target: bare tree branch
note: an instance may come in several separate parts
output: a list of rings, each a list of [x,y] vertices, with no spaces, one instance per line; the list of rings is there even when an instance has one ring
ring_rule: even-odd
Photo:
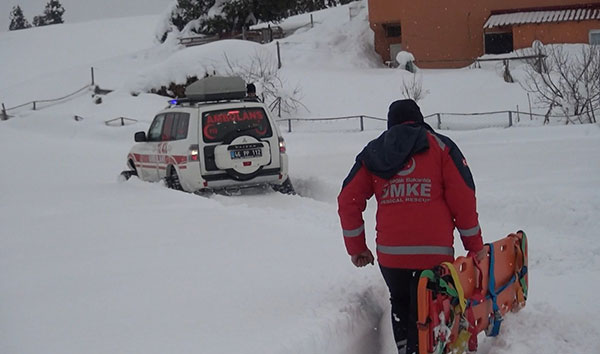
[[[559,108],[565,118],[565,124],[574,123],[591,123],[596,122],[596,113],[600,108],[600,46],[594,45],[583,45],[579,53],[568,52],[564,47],[559,45],[544,47],[538,44],[535,48],[540,58],[543,52],[547,52],[544,66],[538,61],[529,61],[526,70],[526,80],[520,83],[525,90],[534,94],[537,103],[548,108],[543,122],[547,125],[550,121],[550,115],[554,108]],[[539,70],[545,66],[546,70]]]

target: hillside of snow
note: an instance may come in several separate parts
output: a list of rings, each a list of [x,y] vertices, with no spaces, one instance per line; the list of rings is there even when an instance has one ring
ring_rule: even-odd
[[[161,183],[146,183],[134,178],[124,183],[117,181],[136,131],[147,130],[154,114],[167,105],[164,97],[143,93],[146,89],[210,71],[227,72],[224,57],[243,65],[257,55],[276,56],[276,46],[229,40],[191,48],[178,47],[174,40],[158,46],[154,41],[154,29],[161,24],[159,15],[112,19],[0,33],[0,100],[9,108],[31,101],[60,97],[88,84],[93,66],[97,85],[114,91],[95,104],[88,90],[60,103],[42,104],[34,111],[28,106],[9,111],[11,119],[0,122],[0,160],[0,354],[59,353],[203,353],[394,354],[387,289],[377,267],[354,268],[345,252],[337,214],[336,196],[356,154],[385,128],[385,122],[367,121],[362,133],[357,120],[294,123],[291,134],[282,121],[290,162],[290,174],[299,196],[270,193],[203,197],[169,190]],[[474,117],[465,124],[483,129],[442,131],[456,141],[468,160],[477,186],[478,208],[485,241],[491,242],[522,228],[529,236],[530,291],[527,306],[520,313],[506,315],[499,338],[479,337],[481,354],[576,353],[600,353],[600,331],[594,320],[600,312],[594,297],[600,288],[594,280],[600,272],[600,247],[597,242],[600,206],[600,126],[544,126],[523,116],[518,127],[499,128],[491,117]],[[360,12],[350,19],[348,5],[314,13],[315,27],[303,27],[280,41],[282,65],[280,76],[288,85],[301,87],[303,108],[293,116],[307,118],[358,115],[385,117],[390,102],[402,97],[402,80],[413,78],[411,73],[382,66],[372,50],[372,32],[368,29],[366,2]],[[426,97],[419,102],[425,115],[440,112],[481,112],[529,107],[527,96],[518,84],[504,83],[501,68],[492,63],[480,69],[420,70]],[[371,200],[365,216],[369,246],[374,249],[375,203]],[[107,126],[104,121],[118,117],[133,118],[139,122],[122,127]],[[290,28],[304,20],[298,17],[288,20]],[[456,254],[465,254],[456,237]]]

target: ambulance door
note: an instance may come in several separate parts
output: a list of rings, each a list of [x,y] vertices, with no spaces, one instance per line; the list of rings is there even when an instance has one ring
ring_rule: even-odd
[[[159,181],[159,175],[158,173],[160,153],[159,149],[162,142],[162,134],[165,118],[165,114],[161,114],[156,116],[149,129],[145,146],[145,154],[147,157],[147,162],[144,164],[145,168],[145,175],[149,181]]]

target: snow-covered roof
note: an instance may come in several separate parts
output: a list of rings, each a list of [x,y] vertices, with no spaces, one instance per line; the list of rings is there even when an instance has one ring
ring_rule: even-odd
[[[527,24],[571,21],[594,20],[600,20],[600,8],[569,8],[571,9],[549,10],[527,11],[517,11],[509,13],[495,14],[491,15],[484,25],[484,28],[490,28],[511,25]]]

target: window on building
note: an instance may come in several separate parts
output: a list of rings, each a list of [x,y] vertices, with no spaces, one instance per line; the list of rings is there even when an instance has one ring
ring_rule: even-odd
[[[589,44],[594,45],[600,45],[600,29],[595,29],[597,30],[590,30],[589,35]]]
[[[395,37],[393,38],[401,37],[402,33],[401,30],[401,26],[398,22],[397,24],[384,24],[384,28],[386,33],[386,37]]]
[[[499,54],[508,53],[513,51],[513,37],[512,32],[506,32],[502,33],[485,33],[485,54]]]

